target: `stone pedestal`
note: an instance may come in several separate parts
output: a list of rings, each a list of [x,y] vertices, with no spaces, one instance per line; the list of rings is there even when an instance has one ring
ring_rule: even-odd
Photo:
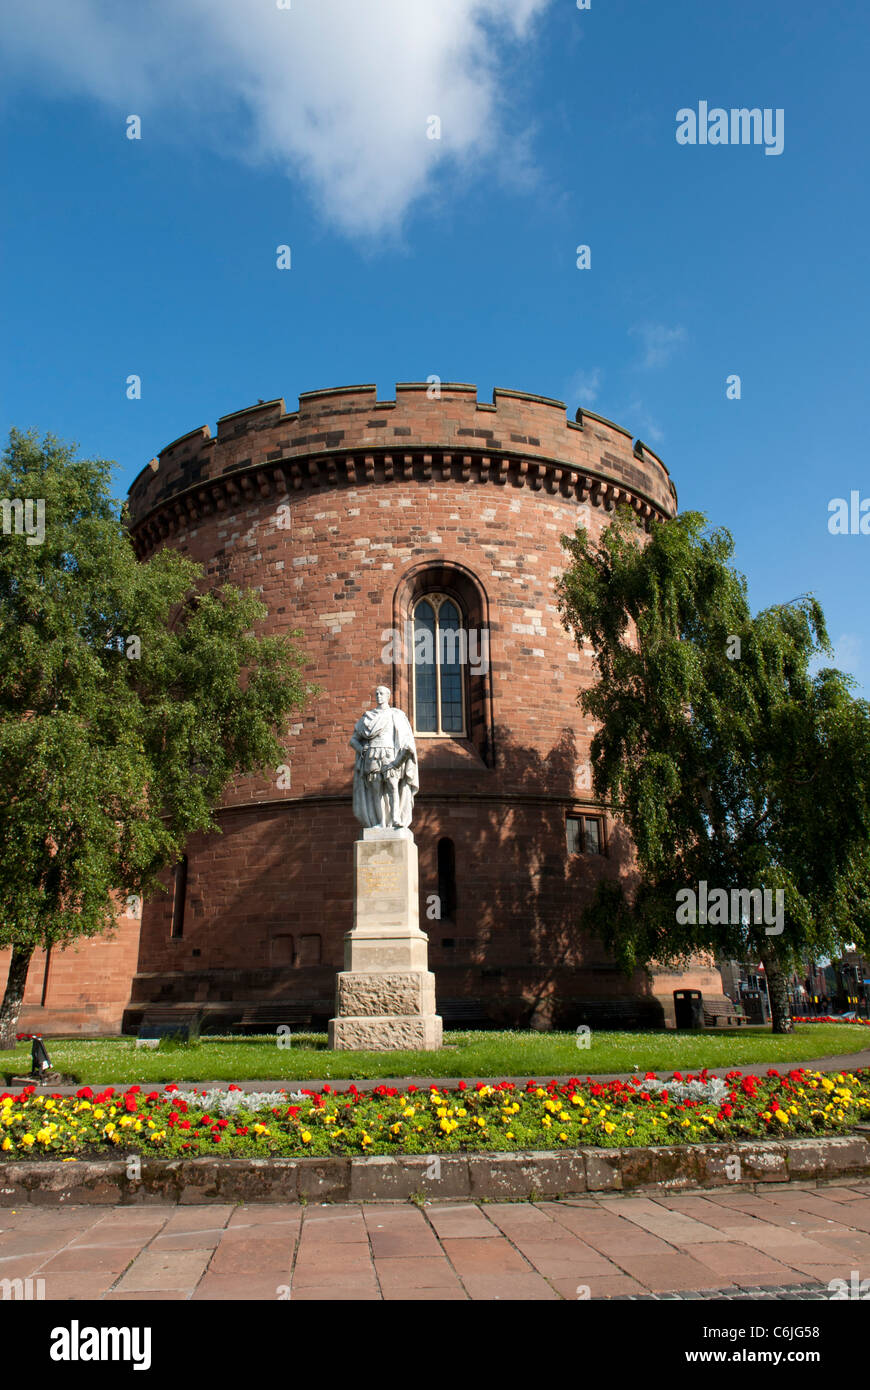
[[[353,929],[345,935],[345,970],[337,975],[336,1016],[329,1023],[329,1047],[341,1050],[433,1050],[442,1044],[442,1021],[435,1011],[435,980],[428,968],[428,937],[419,929],[418,852],[410,830],[363,829],[362,838],[355,842],[355,905]]]

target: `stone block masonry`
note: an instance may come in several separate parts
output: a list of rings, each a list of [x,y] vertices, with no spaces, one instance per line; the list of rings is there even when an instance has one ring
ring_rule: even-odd
[[[553,588],[566,563],[559,539],[582,523],[597,537],[621,503],[634,509],[640,531],[677,510],[676,492],[662,460],[626,430],[588,411],[569,422],[562,402],[518,391],[495,391],[492,402],[478,401],[474,386],[443,383],[437,400],[422,385],[404,382],[387,402],[370,385],[304,393],[292,412],[278,399],[221,418],[215,435],[202,426],[162,450],[130,487],[131,540],[143,560],[168,545],[202,564],[208,581],[257,589],[268,612],[262,631],[277,635],[300,629],[310,677],[323,693],[286,732],[284,758],[290,777],[245,777],[229,789],[217,814],[223,834],[189,841],[183,935],[172,936],[173,891],[146,902],[125,1023],[133,1028],[149,1006],[201,1005],[229,1024],[286,1013],[288,1025],[327,1027],[353,907],[350,731],[379,682],[390,686],[393,706],[413,711],[413,671],[407,659],[387,651],[390,632],[404,633],[418,599],[445,593],[459,608],[465,628],[488,641],[486,668],[462,667],[463,731],[453,736],[417,734],[421,789],[415,808],[420,913],[442,1013],[450,1021],[534,1027],[661,1023],[670,994],[643,973],[627,981],[578,927],[580,912],[601,877],[631,878],[632,846],[591,792],[588,765],[592,729],[577,707],[577,695],[593,678],[593,664],[561,627]],[[599,818],[603,853],[568,852],[566,817],[580,814]],[[718,974],[700,966],[678,982],[721,998]],[[81,1008],[100,994],[99,967],[80,975]]]

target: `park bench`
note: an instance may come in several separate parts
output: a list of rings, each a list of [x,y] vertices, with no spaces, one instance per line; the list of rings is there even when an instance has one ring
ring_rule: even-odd
[[[171,1037],[185,1042],[195,1040],[199,1037],[203,1014],[202,1007],[181,1006],[177,1008],[167,1009],[150,1008],[146,1010],[137,1033],[138,1040],[152,1042]]]
[[[710,1028],[744,1026],[748,1023],[747,1017],[743,1014],[736,1011],[733,1005],[727,1001],[715,1000],[703,1000],[704,1026]]]
[[[444,1026],[460,1030],[464,1027],[479,1029],[492,1028],[496,1027],[488,1017],[481,1001],[473,999],[438,999],[437,1004],[437,1013],[441,1016]]]

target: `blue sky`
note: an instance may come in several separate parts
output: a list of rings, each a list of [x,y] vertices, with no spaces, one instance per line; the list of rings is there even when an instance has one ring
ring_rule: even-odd
[[[178,435],[252,402],[320,387],[370,381],[389,399],[396,381],[440,378],[477,383],[482,400],[498,385],[558,397],[614,418],[661,453],[676,481],[681,502],[732,530],[755,608],[813,590],[823,603],[840,664],[870,690],[870,652],[865,617],[870,536],[828,534],[828,501],[870,491],[865,424],[868,365],[866,72],[870,69],[870,18],[858,2],[825,7],[799,0],[705,6],[694,0],[595,0],[582,12],[571,0],[313,0],[159,0],[141,8],[96,0],[44,0],[0,19],[6,77],[0,102],[4,172],[0,428],[37,426],[78,441],[83,452],[117,459],[119,496],[152,455]],[[678,145],[676,111],[709,106],[783,109],[784,151],[769,157],[760,145]],[[741,375],[742,399],[726,400],[726,377]],[[141,376],[142,400],[126,400],[125,379]],[[278,245],[292,246],[292,270],[276,269]],[[576,269],[575,247],[591,246],[591,270]],[[142,140],[126,139],[128,115],[141,116]],[[440,114],[441,140],[426,139],[426,121]]]

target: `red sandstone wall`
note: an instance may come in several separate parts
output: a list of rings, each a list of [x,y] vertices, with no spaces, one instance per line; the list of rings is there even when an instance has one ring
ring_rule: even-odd
[[[379,402],[374,386],[308,393],[290,415],[279,400],[221,418],[215,439],[206,426],[169,445],[136,479],[130,493],[133,542],[142,558],[168,543],[203,564],[209,582],[259,588],[268,612],[263,631],[278,633],[299,627],[321,695],[286,734],[289,789],[266,777],[242,780],[228,793],[219,816],[223,834],[190,840],[183,937],[171,938],[172,892],[146,903],[127,1023],[133,1025],[147,1003],[207,1003],[238,1013],[240,1004],[274,1001],[297,1010],[289,1022],[328,1018],[352,909],[351,729],[380,682],[392,686],[395,703],[409,711],[409,667],[382,662],[385,633],[404,622],[421,573],[433,570],[466,601],[471,621],[490,633],[489,676],[471,682],[472,726],[469,739],[419,740],[422,785],[413,826],[420,853],[421,919],[430,939],[439,1003],[479,1000],[490,1018],[516,1023],[570,1023],[597,1001],[652,999],[652,981],[620,977],[575,924],[599,876],[631,873],[631,848],[623,832],[609,824],[607,857],[567,856],[565,812],[592,806],[585,774],[591,729],[576,707],[577,692],[592,678],[591,656],[579,653],[559,621],[552,585],[566,563],[559,539],[582,523],[597,536],[619,501],[633,505],[641,524],[676,511],[676,495],[662,461],[618,426],[586,412],[581,425],[566,421],[563,404],[514,392],[496,392],[493,404],[478,403],[474,387],[443,385],[440,399],[430,400],[424,386],[397,386],[395,401]],[[115,979],[106,979],[109,947],[90,943],[49,977],[64,1017],[116,1017],[123,974],[132,974],[132,938],[114,957]],[[455,843],[458,903],[450,921],[426,919],[427,896],[437,891],[436,846],[443,835]],[[37,963],[27,989],[40,991]]]
[[[125,1007],[129,1001],[130,981],[137,967],[141,913],[135,916],[125,912],[114,935],[83,939],[62,950],[53,948],[50,954],[46,979],[46,953],[37,951],[31,961],[19,1023],[19,1031],[53,1033],[111,1033],[120,1031]],[[11,951],[0,951],[0,990],[5,989]]]
[[[564,814],[592,804],[585,776],[591,729],[576,707],[576,695],[593,670],[559,622],[552,585],[565,566],[559,537],[583,523],[597,536],[617,500],[630,501],[642,517],[675,510],[675,495],[662,463],[618,427],[588,415],[582,427],[567,423],[561,404],[497,391],[494,406],[477,403],[474,388],[442,387],[442,400],[430,401],[419,387],[397,388],[396,402],[378,402],[373,387],[309,394],[291,416],[278,401],[219,421],[217,440],[198,430],[161,453],[158,467],[146,469],[130,490],[135,540],[143,555],[168,542],[204,565],[210,579],[261,589],[268,633],[298,627],[322,695],[290,730],[286,745],[292,786],[280,791],[274,779],[246,779],[226,796],[221,835],[190,842],[184,937],[170,937],[171,895],[147,906],[132,1002],[293,1000],[315,1017],[328,1016],[352,911],[351,730],[379,682],[391,685],[397,705],[409,709],[409,668],[381,661],[386,634],[406,619],[415,576],[430,567],[441,571],[445,588],[468,580],[475,620],[489,628],[491,668],[483,691],[474,696],[476,722],[470,740],[419,740],[421,783],[414,828],[421,855],[421,908],[441,1000],[483,999],[493,1017],[544,1023],[560,1019],[571,1001],[650,995],[648,980],[625,981],[575,929],[579,911],[599,876],[630,873],[631,850],[623,834],[611,825],[606,859],[567,856]],[[443,835],[455,841],[458,907],[450,922],[425,920],[426,897],[437,890],[436,845]]]

